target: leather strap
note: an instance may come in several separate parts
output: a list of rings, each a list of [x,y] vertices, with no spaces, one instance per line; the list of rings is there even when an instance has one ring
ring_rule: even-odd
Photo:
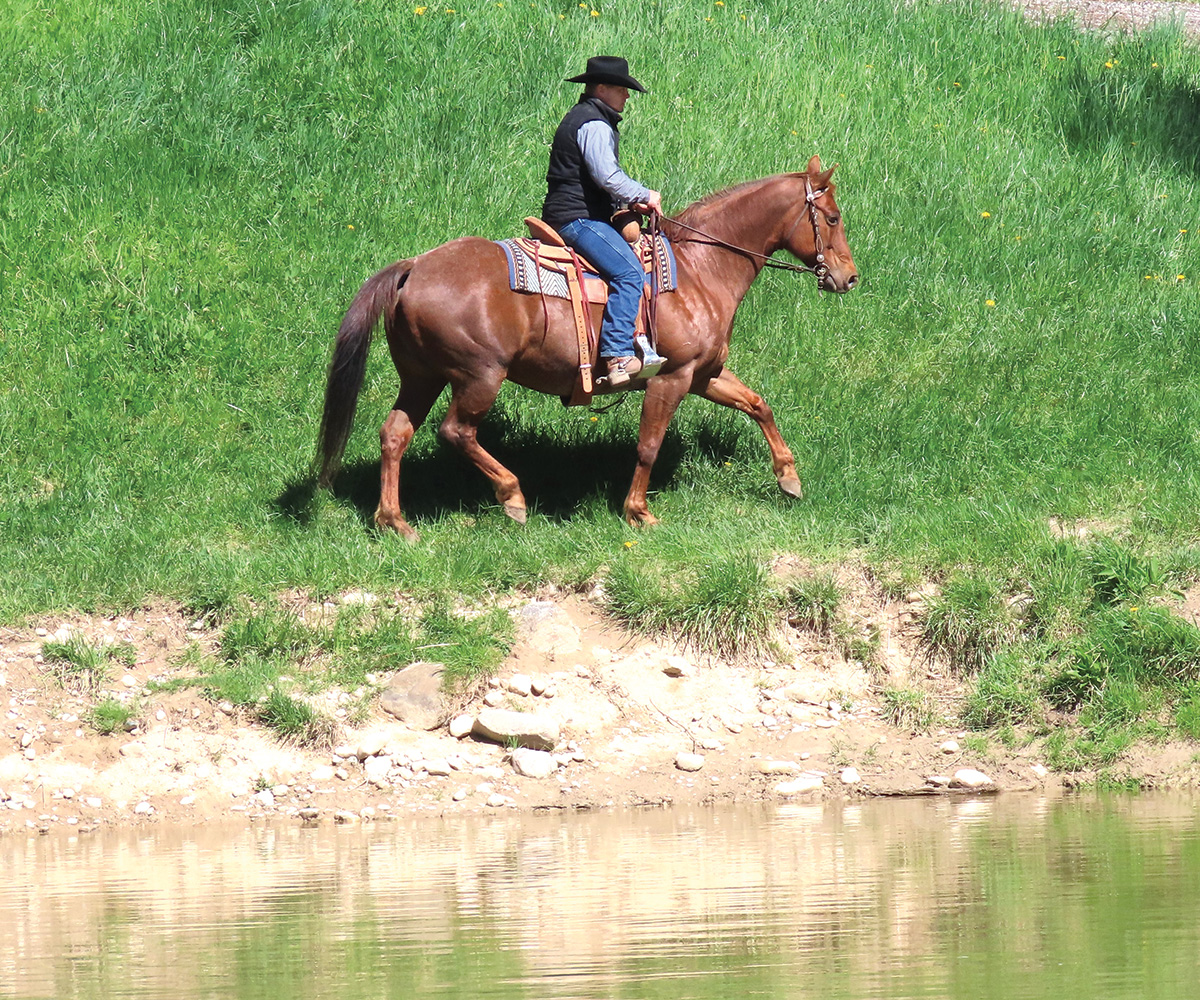
[[[593,391],[593,383],[590,344],[590,326],[587,314],[588,309],[586,294],[583,289],[582,270],[576,256],[573,252],[574,267],[567,269],[566,275],[576,330],[579,353],[579,387],[585,398],[590,397]]]

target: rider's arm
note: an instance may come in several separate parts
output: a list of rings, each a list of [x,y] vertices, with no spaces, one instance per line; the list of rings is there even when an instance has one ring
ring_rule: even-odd
[[[611,127],[605,122],[596,120],[583,123],[577,134],[577,142],[593,180],[618,203],[646,203],[653,192],[624,173],[617,160],[615,149],[615,135]]]

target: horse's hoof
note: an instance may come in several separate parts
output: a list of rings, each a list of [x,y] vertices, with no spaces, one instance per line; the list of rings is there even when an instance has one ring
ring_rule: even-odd
[[[655,526],[659,523],[659,519],[648,511],[640,512],[627,512],[626,517],[627,523],[636,528]]]
[[[402,517],[395,518],[377,515],[375,519],[376,526],[381,530],[394,532],[411,544],[419,541],[419,533]]]
[[[527,509],[523,506],[504,504],[504,513],[519,524],[525,524],[527,520]]]
[[[779,481],[780,488],[787,495],[800,500],[803,496],[803,492],[801,484],[799,480],[794,478],[786,478]]]

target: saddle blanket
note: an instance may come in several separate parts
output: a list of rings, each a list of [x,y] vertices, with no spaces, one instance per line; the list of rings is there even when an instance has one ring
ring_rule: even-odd
[[[546,251],[562,252],[562,248],[549,246],[528,238],[512,238],[495,242],[503,249],[507,259],[510,287],[513,291],[544,294],[551,297],[570,298],[567,280],[560,264],[558,269],[544,265],[536,266],[534,254],[544,247]],[[659,248],[659,272],[657,276],[658,290],[662,292],[674,291],[677,283],[676,264],[670,241],[660,234],[657,236]],[[651,235],[643,234],[641,242],[635,246],[649,273],[651,269]],[[596,273],[581,255],[585,276],[594,277]]]

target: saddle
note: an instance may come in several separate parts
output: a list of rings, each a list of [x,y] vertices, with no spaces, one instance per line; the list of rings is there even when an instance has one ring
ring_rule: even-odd
[[[544,300],[546,296],[568,299],[571,303],[579,351],[579,372],[571,395],[563,398],[566,405],[582,405],[590,401],[594,390],[593,368],[597,362],[598,340],[592,321],[591,310],[608,302],[608,286],[587,260],[565,245],[559,234],[541,220],[532,217],[524,220],[532,236],[497,241],[505,252],[509,267],[510,287],[513,291],[540,294]],[[675,263],[669,242],[659,235],[643,234],[639,242],[632,245],[652,279],[643,294],[636,323],[635,339],[645,337],[652,347],[656,347],[656,331],[654,327],[654,300],[658,291],[673,291],[675,287]]]

